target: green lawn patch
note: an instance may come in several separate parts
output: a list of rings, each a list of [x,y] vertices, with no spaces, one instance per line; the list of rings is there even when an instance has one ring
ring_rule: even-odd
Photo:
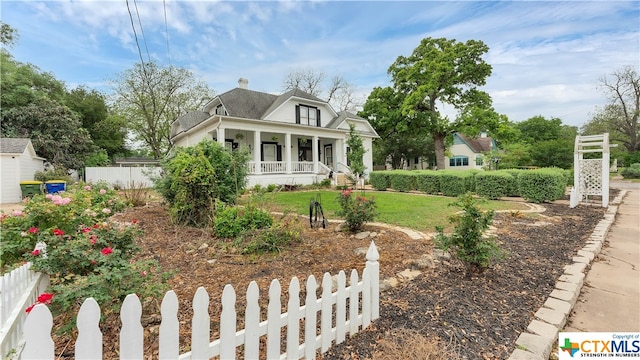
[[[449,229],[448,216],[461,209],[447,206],[458,198],[393,192],[365,191],[365,197],[375,197],[377,208],[377,215],[375,221],[405,227],[424,232],[434,232],[437,224]],[[339,207],[336,198],[340,191],[323,190],[319,191],[306,191],[266,193],[260,201],[260,205],[272,211],[309,215],[309,205],[311,198],[315,198],[319,194],[325,216],[329,221],[339,219],[335,214]],[[488,201],[482,204],[482,209],[501,210],[523,210],[527,208],[519,203],[504,201]]]

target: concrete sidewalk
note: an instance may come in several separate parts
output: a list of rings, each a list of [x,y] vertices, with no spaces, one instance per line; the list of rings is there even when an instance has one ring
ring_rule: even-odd
[[[567,325],[562,331],[567,332],[640,332],[640,189],[640,183],[613,183],[611,187],[622,188],[628,188],[627,193],[619,207],[616,218],[607,235],[605,245],[588,270],[581,293],[569,317]]]

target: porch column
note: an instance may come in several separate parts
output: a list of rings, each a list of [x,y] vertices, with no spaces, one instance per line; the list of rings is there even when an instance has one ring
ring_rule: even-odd
[[[253,153],[253,159],[255,167],[254,172],[254,174],[261,174],[261,132],[256,130],[255,132],[254,130]]]
[[[334,157],[335,161],[334,166],[334,172],[337,172],[341,170],[341,168],[340,164],[346,164],[344,157],[345,152],[344,147],[344,143],[343,139],[335,139],[335,145],[336,149],[334,151]]]
[[[225,145],[225,128],[219,127],[217,130],[217,142],[224,147]]]
[[[291,154],[292,150],[291,141],[291,133],[286,133],[285,135],[285,139],[284,150],[283,152],[285,157],[284,162],[285,160],[285,173],[287,174],[291,174],[292,172],[292,160]]]
[[[312,149],[313,170],[313,173],[316,174],[318,173],[318,156],[319,152],[318,145],[318,136],[313,136]]]

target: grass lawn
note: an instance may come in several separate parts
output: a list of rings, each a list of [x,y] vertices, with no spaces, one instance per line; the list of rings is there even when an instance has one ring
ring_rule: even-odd
[[[393,192],[365,191],[365,198],[375,198],[377,209],[377,215],[374,221],[405,227],[424,232],[435,232],[435,225],[443,225],[445,229],[450,228],[448,222],[448,216],[461,209],[448,205],[456,200],[457,198]],[[308,215],[310,201],[320,194],[320,200],[325,216],[328,220],[338,219],[334,212],[339,208],[336,198],[340,192],[336,190],[322,190],[320,191],[303,191],[268,193],[264,194],[258,201],[261,207],[264,207],[271,211],[276,211]],[[524,206],[518,203],[505,201],[488,201],[481,206],[485,209],[500,210],[524,210]],[[242,202],[247,202],[246,197]]]

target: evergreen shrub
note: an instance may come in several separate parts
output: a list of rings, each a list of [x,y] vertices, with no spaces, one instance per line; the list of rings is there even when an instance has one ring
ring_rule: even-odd
[[[416,183],[416,173],[412,171],[404,170],[397,170],[390,173],[389,177],[390,181],[390,187],[395,190],[402,192],[406,192],[414,190],[417,188]]]
[[[505,171],[487,171],[476,175],[475,178],[476,191],[477,195],[491,199],[497,199],[501,197],[509,196],[514,186],[515,180],[511,174]]]
[[[389,177],[390,171],[374,171],[369,173],[369,181],[371,185],[375,190],[384,191],[388,188],[390,188],[390,184]]]
[[[423,171],[416,172],[416,180],[417,190],[425,193],[430,194],[437,195],[440,191],[440,172],[436,171],[428,170]]]
[[[540,169],[525,171],[520,174],[518,178],[518,187],[523,198],[527,201],[536,203],[554,201],[564,196],[566,189],[566,178],[563,170],[558,168],[544,168]]]

